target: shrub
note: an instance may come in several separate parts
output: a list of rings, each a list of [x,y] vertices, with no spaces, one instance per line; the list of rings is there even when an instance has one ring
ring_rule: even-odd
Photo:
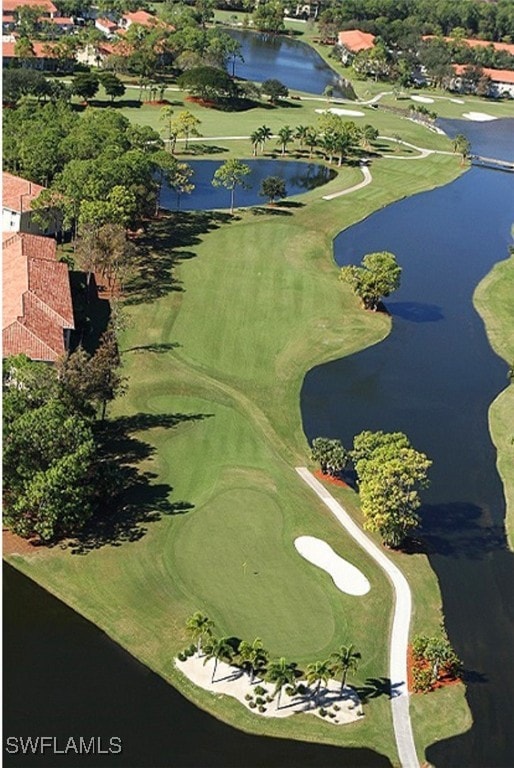
[[[186,657],[191,657],[195,654],[196,650],[197,649],[191,650],[191,647],[187,647],[183,652]]]
[[[259,696],[255,698],[255,700],[258,705],[263,705],[265,704],[265,700],[263,697]]]
[[[252,695],[247,693],[244,698],[245,698],[246,701],[251,701],[253,700],[253,696]]]
[[[253,700],[251,701],[250,701],[248,706],[252,709],[255,709],[257,705],[256,704]]]
[[[266,696],[266,701],[267,703],[271,703],[273,700],[273,696],[269,695]]]
[[[333,708],[336,712],[340,711],[340,706],[336,704],[335,704]]]
[[[322,717],[326,717],[327,713],[326,709],[320,707],[319,714]]]
[[[431,689],[432,677],[432,672],[430,668],[425,668],[415,667],[413,670],[413,687],[415,692],[427,692]]]
[[[418,661],[422,660],[425,656],[425,653],[429,642],[429,638],[424,635],[419,635],[414,638],[412,644],[412,654],[414,659]]]
[[[266,690],[263,686],[259,685],[257,685],[254,690],[254,693],[258,696],[262,696],[266,695],[267,691]]]
[[[296,691],[295,687],[291,686],[286,686],[285,689],[285,693],[289,696],[294,696],[296,692]]]
[[[183,652],[179,652],[177,657],[179,661],[184,662],[185,662],[187,657],[186,656]]]
[[[328,712],[329,719],[330,718],[334,718],[336,717],[336,713],[334,712]]]
[[[189,646],[189,650],[191,653],[191,655],[195,654],[197,651],[197,647],[194,643]]]
[[[307,687],[302,683],[301,683],[297,685],[296,689],[296,693],[303,696],[307,694],[308,692]]]
[[[266,707],[262,705],[260,705],[258,709],[259,712],[262,713],[266,712]]]

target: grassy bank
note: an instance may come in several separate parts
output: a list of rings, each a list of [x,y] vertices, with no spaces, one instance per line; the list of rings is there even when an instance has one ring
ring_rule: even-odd
[[[484,321],[488,337],[491,345],[498,355],[505,359],[510,366],[514,365],[514,307],[512,301],[514,286],[514,256],[497,264],[478,286],[474,296],[474,303]],[[496,399],[491,405],[489,413],[489,423],[492,438],[498,452],[497,467],[503,482],[507,508],[505,526],[510,548],[514,550],[514,386],[512,382]]]
[[[358,169],[345,166],[333,182],[277,207],[243,211],[232,217],[224,213],[170,214],[149,224],[140,251],[139,275],[125,300],[128,325],[122,337],[123,361],[130,388],[114,406],[111,417],[123,419],[132,436],[131,456],[150,481],[133,492],[126,505],[146,510],[144,522],[114,539],[100,539],[81,555],[60,548],[10,557],[12,563],[97,624],[114,639],[200,705],[236,726],[254,732],[352,746],[368,746],[396,760],[387,689],[387,657],[392,601],[391,586],[370,559],[357,548],[295,474],[293,465],[308,462],[308,448],[301,427],[298,392],[307,369],[380,342],[391,330],[385,314],[364,312],[348,289],[339,282],[332,258],[332,238],[341,230],[395,200],[450,181],[462,171],[456,157],[438,154],[423,160],[403,161],[386,156],[372,162],[373,183],[362,190],[329,202],[321,199],[326,192],[351,186],[360,176]],[[339,730],[312,717],[276,721],[259,718],[226,697],[219,698],[194,688],[175,671],[172,658],[187,643],[184,622],[195,609],[209,613],[219,634],[249,639],[260,636],[272,655],[288,657],[302,665],[324,658],[340,644],[353,642],[362,653],[362,664],[352,680],[366,700],[366,718]],[[299,556],[293,546],[296,536],[318,535],[365,573],[373,588],[363,599],[338,592],[330,578]],[[433,739],[435,710],[440,739],[470,725],[461,685],[415,701],[415,728],[420,757]],[[440,621],[440,595],[436,579],[423,555],[395,555],[395,561],[408,577],[415,595],[414,631],[436,631]],[[262,106],[239,116],[191,105],[200,112],[205,136],[243,135],[266,121],[273,129],[292,120],[292,107],[269,110]],[[381,112],[373,121],[382,132],[398,133],[415,144],[448,150],[448,141],[418,126]],[[133,120],[158,125],[158,108],[149,106],[121,107]],[[233,143],[214,138],[205,144],[222,147],[229,154],[250,155],[249,142]],[[358,500],[352,491],[337,491],[351,513],[360,520]],[[305,117],[316,113],[304,100],[293,114]],[[174,91],[179,107],[185,97]]]

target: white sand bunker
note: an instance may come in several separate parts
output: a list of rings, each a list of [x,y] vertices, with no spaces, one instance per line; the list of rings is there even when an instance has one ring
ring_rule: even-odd
[[[414,95],[413,94],[410,98],[414,101],[422,103],[430,104],[434,104],[434,99],[429,97],[420,96]]]
[[[449,98],[450,102],[457,104],[461,104],[459,105],[465,104],[465,101],[461,99],[453,98]]]
[[[296,687],[303,684],[305,692],[291,696],[284,689],[279,698],[274,696],[275,685],[256,679],[252,684],[249,675],[239,668],[221,661],[217,664],[213,683],[214,660],[210,659],[204,664],[205,657],[194,655],[185,661],[175,660],[176,667],[190,680],[196,685],[215,694],[225,694],[233,697],[255,714],[265,717],[289,717],[303,712],[313,714],[336,726],[356,721],[364,716],[360,700],[354,690],[346,685],[341,691],[341,682],[334,680],[329,680],[326,686],[322,686],[318,696],[314,698],[314,690],[309,689],[305,681],[297,680]],[[320,713],[320,707],[326,712],[324,718]]]
[[[363,596],[370,590],[370,582],[359,569],[335,553],[331,547],[324,541],[311,536],[299,536],[294,542],[296,550],[308,561],[326,571],[332,578],[337,588],[341,591],[354,596]]]
[[[471,112],[463,113],[463,117],[473,121],[483,122],[496,120],[497,118],[486,113],[479,112],[475,112]]]
[[[338,108],[329,108],[328,110],[322,109],[316,109],[315,112],[319,114],[324,114],[328,112],[340,116],[344,116],[363,117],[364,113],[360,111]]]

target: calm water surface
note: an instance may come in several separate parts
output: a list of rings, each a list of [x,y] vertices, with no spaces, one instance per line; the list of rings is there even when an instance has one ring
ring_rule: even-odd
[[[491,351],[481,320],[471,304],[474,288],[496,262],[507,257],[514,214],[514,174],[474,168],[449,186],[396,203],[339,235],[334,244],[338,264],[356,263],[369,251],[388,250],[396,254],[403,267],[402,286],[385,304],[393,317],[392,333],[383,343],[352,356],[312,369],[305,379],[300,400],[307,439],[320,435],[338,436],[350,447],[354,435],[364,429],[406,432],[415,446],[434,459],[431,488],[424,495],[422,539],[441,586],[448,633],[468,671],[468,699],[475,722],[470,733],[433,746],[427,756],[437,766],[512,766],[514,762],[514,736],[513,721],[514,557],[506,548],[503,529],[505,506],[502,486],[495,467],[496,455],[489,436],[487,416],[490,403],[507,384],[507,365]],[[505,159],[514,158],[514,121],[500,121],[484,126],[452,125],[452,129],[465,132],[482,152],[499,157],[500,147]]]
[[[240,207],[266,204],[268,199],[260,195],[261,182],[268,176],[278,176],[286,181],[286,190],[287,196],[297,195],[322,185],[335,176],[335,171],[319,164],[290,161],[257,159],[244,161],[252,171],[245,179],[245,188],[237,187],[235,191],[235,206]],[[180,210],[206,210],[230,208],[230,191],[222,187],[213,187],[212,180],[215,172],[221,165],[222,161],[196,160],[188,161],[194,172],[192,180],[196,188],[189,194],[182,194],[179,199],[174,191],[165,186],[161,193],[160,204],[162,208],[173,210],[180,206]],[[273,145],[277,141],[273,139],[268,144]]]
[[[339,236],[335,247],[339,263],[357,260],[369,250],[388,249],[396,253],[404,268],[402,288],[387,305],[395,320],[391,337],[372,349],[311,371],[305,379],[301,401],[306,436],[338,435],[349,445],[353,434],[365,428],[404,429],[417,447],[435,459],[431,485],[423,512],[425,541],[443,593],[444,609],[451,638],[470,671],[468,697],[476,722],[469,734],[433,746],[428,757],[436,766],[512,766],[512,624],[514,620],[512,556],[505,550],[502,525],[504,502],[487,428],[487,406],[506,383],[506,364],[492,353],[471,302],[474,287],[495,262],[505,257],[514,213],[514,176],[475,168],[452,185],[393,205]],[[4,567],[4,654],[5,735],[122,736],[124,749],[120,756],[23,758],[4,755],[5,766],[121,766],[128,768],[255,768],[383,766],[389,762],[369,750],[348,750],[246,735],[209,717],[114,644],[102,632],[8,566]],[[290,86],[319,93],[325,88],[327,73],[315,65],[302,72],[303,51],[293,65],[286,62],[294,40],[265,48],[269,72],[238,74],[259,80],[278,75]],[[486,125],[463,127],[500,142],[500,121]],[[244,36],[246,45],[256,46],[255,36]],[[296,84],[288,80],[290,71],[301,78]],[[513,130],[508,127],[506,143],[509,147]]]
[[[339,75],[327,65],[321,57],[311,48],[302,42],[289,38],[249,31],[237,30],[230,28],[225,31],[240,42],[244,62],[236,61],[235,76],[257,82],[262,82],[268,79],[278,79],[290,89],[316,94],[322,94],[327,85],[333,86],[335,95],[344,96],[344,89]],[[232,64],[227,68],[232,72]]]
[[[123,751],[120,755],[72,756],[10,756],[4,753],[4,766],[13,768],[244,768],[387,768],[389,760],[368,750],[347,749],[247,735],[222,723],[196,707],[160,678],[125,652],[97,628],[9,566],[4,565],[4,654],[9,663],[4,665],[4,736],[55,735],[61,744],[70,736],[101,737],[105,748],[111,736],[122,737]]]

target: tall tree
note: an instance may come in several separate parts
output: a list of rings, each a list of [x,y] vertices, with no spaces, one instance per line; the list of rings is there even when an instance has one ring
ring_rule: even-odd
[[[329,662],[325,660],[326,661],[318,661],[308,664],[306,670],[306,679],[309,686],[316,684],[316,687],[314,691],[314,697],[316,704],[319,702],[319,697],[322,683],[327,684],[331,673]]]
[[[74,76],[72,83],[72,89],[75,94],[83,99],[87,104],[95,96],[98,91],[100,82],[98,76],[94,73],[85,72],[83,73],[79,73]]]
[[[343,645],[339,647],[337,651],[333,652],[330,657],[331,662],[330,667],[331,672],[334,676],[341,675],[341,694],[346,684],[347,676],[350,671],[356,671],[361,658],[361,654],[355,648],[353,644],[347,646]]]
[[[237,159],[233,158],[228,160],[215,171],[212,183],[215,187],[224,187],[230,191],[230,212],[233,213],[234,207],[234,201],[235,189],[238,187],[247,187],[245,179],[251,171],[250,167]]]
[[[262,84],[261,91],[263,94],[268,96],[271,103],[275,104],[282,98],[287,98],[289,91],[287,87],[279,80],[273,78],[265,80]]]
[[[376,311],[382,297],[386,297],[399,288],[402,269],[397,263],[395,256],[388,252],[378,252],[365,255],[359,267],[351,265],[341,268],[340,279],[344,282],[350,284],[355,293],[361,300],[364,308]]]
[[[285,686],[294,684],[296,676],[296,664],[292,662],[287,662],[284,656],[280,658],[273,660],[269,663],[266,675],[266,680],[275,684],[275,689],[274,696],[278,694],[277,703],[277,709],[279,709],[282,690]]]
[[[287,125],[280,128],[278,132],[279,141],[281,148],[281,153],[283,157],[286,152],[287,145],[293,141],[294,137],[294,130],[289,126]]]
[[[193,640],[197,645],[197,655],[199,655],[202,647],[202,643],[212,637],[212,630],[214,626],[214,622],[207,616],[198,611],[197,611],[186,621],[186,627]]]
[[[188,110],[184,110],[178,114],[176,118],[171,123],[171,132],[177,137],[185,137],[185,149],[188,149],[189,138],[193,136],[197,137],[201,135],[198,129],[201,123],[199,119]]]
[[[228,663],[232,660],[233,650],[226,637],[218,638],[213,637],[205,647],[205,657],[204,664],[211,659],[214,659],[214,665],[211,679],[211,683],[214,683],[217,668],[219,661],[224,661]]]
[[[238,659],[238,663],[245,669],[250,671],[250,685],[254,682],[256,674],[262,673],[266,666],[269,660],[269,654],[264,647],[261,638],[256,638],[252,643],[244,640],[240,642],[237,653]]]
[[[278,199],[283,199],[286,195],[286,184],[284,179],[278,176],[270,176],[262,180],[259,194],[268,198],[269,203],[272,204]]]
[[[103,72],[100,78],[100,81],[107,95],[111,97],[111,104],[114,100],[114,98],[118,98],[124,95],[126,90],[122,81],[112,72]]]
[[[428,487],[428,470],[432,463],[425,454],[415,450],[402,433],[379,433],[373,449],[368,448],[373,445],[373,433],[364,433],[364,441],[359,441],[360,436],[356,436],[357,445],[354,455],[354,461],[359,483],[359,495],[367,529],[379,532],[387,546],[397,547],[401,545],[408,533],[419,525],[419,517],[417,511],[421,504],[419,490]]]

